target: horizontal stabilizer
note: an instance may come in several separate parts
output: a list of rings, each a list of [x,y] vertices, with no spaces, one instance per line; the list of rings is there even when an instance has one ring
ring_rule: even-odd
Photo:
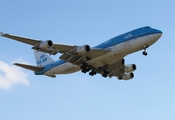
[[[25,64],[15,63],[13,64],[23,68],[30,70],[36,72],[34,71],[39,71],[45,69],[43,67],[35,66]]]

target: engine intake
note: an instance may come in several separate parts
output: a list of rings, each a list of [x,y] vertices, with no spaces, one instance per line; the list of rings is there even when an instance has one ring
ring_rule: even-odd
[[[85,45],[77,47],[76,52],[77,53],[80,55],[82,55],[90,51],[90,46],[88,45]]]
[[[44,41],[40,43],[39,48],[41,49],[45,49],[49,48],[53,46],[53,42],[50,40],[46,40],[48,41]]]
[[[125,64],[124,71],[128,73],[128,72],[132,72],[133,71],[137,69],[135,68],[137,68],[135,64],[127,64],[126,66]]]
[[[125,80],[129,80],[133,78],[134,78],[134,73],[123,73],[125,74],[121,77]]]

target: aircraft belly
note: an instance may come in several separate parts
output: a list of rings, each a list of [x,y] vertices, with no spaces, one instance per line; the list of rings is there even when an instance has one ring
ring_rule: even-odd
[[[80,70],[79,66],[74,65],[70,63],[64,63],[64,64],[57,66],[53,68],[45,73],[46,75],[51,74],[67,74],[79,71]]]

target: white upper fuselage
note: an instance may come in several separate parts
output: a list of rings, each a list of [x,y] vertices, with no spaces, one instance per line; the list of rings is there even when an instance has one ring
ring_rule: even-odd
[[[160,30],[155,29],[148,27],[144,27],[137,29],[118,36],[111,39],[92,48],[108,49],[112,52],[107,53],[103,55],[92,59],[88,61],[87,60],[88,65],[93,65],[93,67],[97,67],[102,66],[113,63],[114,62],[121,59],[127,55],[140,50],[144,49],[145,46],[148,47],[152,45],[154,43],[161,37],[162,33]],[[42,74],[46,75],[65,74],[72,73],[81,70],[80,66],[74,65],[68,62],[66,62],[62,60],[59,60],[44,66],[45,69],[41,71],[35,72],[36,75],[40,75]]]

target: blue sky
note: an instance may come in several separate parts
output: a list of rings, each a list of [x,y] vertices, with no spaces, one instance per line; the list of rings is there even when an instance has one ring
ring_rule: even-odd
[[[40,119],[45,120],[51,119],[54,120],[58,119],[67,120],[104,120],[108,119],[115,120],[117,119],[124,120],[128,119],[133,120],[153,120],[157,119],[162,120],[175,118],[175,79],[174,68],[175,64],[174,43],[174,23],[175,19],[174,12],[175,1],[171,0],[164,1],[156,0],[139,1],[139,0],[126,1],[126,0],[121,1],[111,0],[106,1],[96,0],[71,0],[64,1],[58,0],[35,0],[25,1],[21,0],[11,1],[1,1],[0,8],[1,13],[0,18],[0,31],[21,36],[38,39],[45,40],[51,39],[55,42],[60,43],[78,45],[88,44],[94,46],[113,37],[136,28],[148,25],[163,31],[163,35],[160,40],[148,49],[148,57],[141,55],[142,51],[129,55],[125,58],[127,63],[135,63],[138,69],[135,72],[135,78],[129,81],[120,81],[115,78],[109,79],[103,78],[99,75],[92,77],[86,74],[79,72],[67,75],[58,75],[56,79],[49,78],[44,76],[36,76],[30,71],[18,68],[12,65],[14,61],[20,61],[35,65],[34,56],[30,46],[5,38],[0,38],[0,88],[0,119],[5,120],[36,120]],[[60,55],[52,56],[54,60],[58,59]],[[15,79],[9,77],[15,75]]]

